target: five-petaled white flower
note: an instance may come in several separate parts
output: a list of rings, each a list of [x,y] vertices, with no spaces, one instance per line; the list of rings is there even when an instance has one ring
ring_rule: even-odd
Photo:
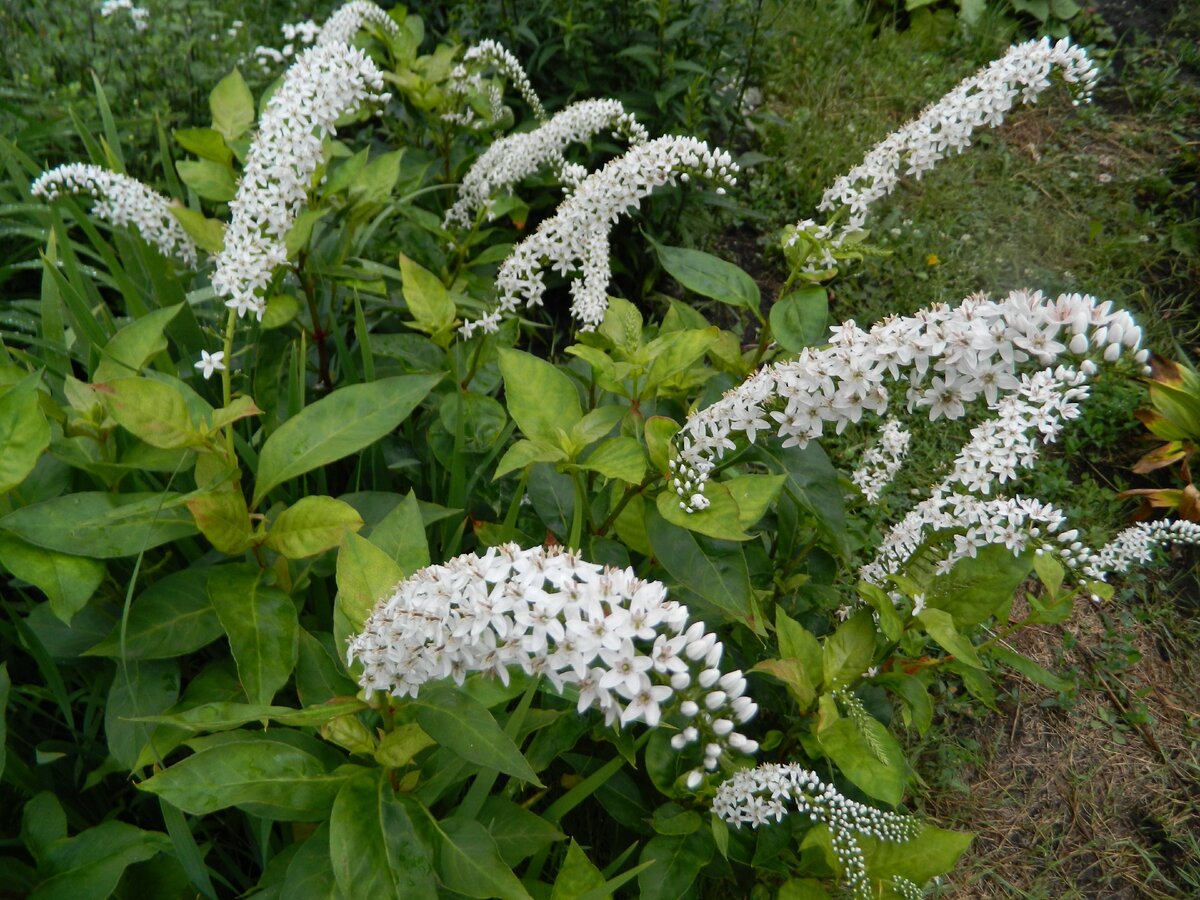
[[[215,371],[224,371],[226,367],[224,363],[224,351],[218,351],[212,354],[202,349],[200,360],[194,364],[194,367],[202,371],[203,378],[206,380],[210,378]]]

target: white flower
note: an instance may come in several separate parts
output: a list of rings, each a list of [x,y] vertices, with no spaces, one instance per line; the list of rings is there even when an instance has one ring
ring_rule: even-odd
[[[689,137],[665,136],[636,145],[582,180],[551,217],[542,222],[534,234],[522,241],[502,264],[496,278],[500,306],[491,313],[460,328],[467,338],[478,328],[494,332],[502,318],[514,314],[521,304],[540,305],[545,291],[544,270],[548,267],[562,273],[580,272],[582,277],[571,282],[572,314],[581,324],[583,330],[591,330],[602,322],[608,305],[610,227],[660,185],[673,184],[688,173],[732,185],[737,168],[727,152],[711,150],[706,143]]]
[[[400,33],[399,28],[386,12],[375,4],[366,0],[351,0],[329,18],[315,39],[316,45],[335,44],[352,44],[355,36],[364,27],[370,25],[387,34],[398,37]],[[310,32],[303,27],[306,23],[300,23],[300,29],[289,36],[285,29],[285,37],[289,39],[298,36],[304,39]]]
[[[611,569],[588,563],[566,550],[505,546],[488,549],[482,557],[471,553],[417,572],[379,603],[348,648],[348,659],[363,664],[361,684],[368,692],[381,691],[397,696],[415,696],[426,682],[449,677],[461,682],[470,671],[489,672],[506,681],[511,667],[544,676],[557,691],[573,685],[578,691],[577,711],[601,710],[609,724],[624,726],[638,719],[655,728],[665,715],[694,721],[676,742],[681,750],[693,744],[714,744],[718,758],[728,749],[751,754],[758,745],[732,729],[734,721],[745,723],[758,708],[743,694],[747,683],[739,671],[725,675],[715,668],[723,647],[700,621],[688,625],[687,608],[667,598],[662,584],[638,580],[631,569]],[[706,691],[693,676],[703,665],[708,686],[720,679],[721,692]],[[678,652],[683,647],[703,650],[692,662]]]
[[[165,255],[175,257],[191,268],[197,264],[197,247],[170,212],[172,201],[133,178],[89,164],[71,163],[45,172],[34,181],[30,189],[33,196],[52,202],[64,194],[85,193],[98,200],[93,206],[94,214],[113,225],[131,226],[148,242],[154,245]]]
[[[534,91],[528,77],[520,63],[513,54],[495,40],[485,40],[468,49],[464,55],[464,64],[479,67],[493,66],[515,87],[537,118],[543,119],[547,116],[540,100]]]
[[[135,30],[139,32],[145,31],[148,26],[149,11],[145,8],[133,5],[132,0],[105,0],[101,4],[99,11],[102,18],[107,18],[122,10],[128,11]]]
[[[286,237],[297,215],[305,205],[315,170],[323,162],[323,141],[334,134],[337,119],[366,102],[386,102],[381,71],[360,51],[341,43],[328,43],[305,50],[287,71],[281,85],[268,102],[248,154],[235,199],[230,204],[232,215],[212,278],[213,287],[240,316],[252,311],[261,319],[266,306],[262,294],[271,281],[276,268],[287,261]]]
[[[202,370],[203,379],[208,380],[215,371],[224,371],[226,367],[224,363],[224,351],[220,351],[210,354],[208,351],[202,350],[200,360],[194,364],[194,368]]]
[[[444,224],[470,227],[475,211],[486,208],[490,199],[498,192],[509,192],[515,184],[546,166],[552,167],[561,181],[569,185],[576,184],[563,153],[568,145],[587,141],[606,128],[616,136],[624,136],[633,144],[643,143],[648,137],[646,130],[615,100],[585,100],[568,107],[532,131],[511,135],[496,141],[478,158],[464,177],[459,190],[459,198],[445,215]]]

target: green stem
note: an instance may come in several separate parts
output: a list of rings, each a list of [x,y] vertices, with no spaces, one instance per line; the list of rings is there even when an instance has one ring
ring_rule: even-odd
[[[572,479],[575,491],[575,508],[568,543],[568,549],[582,550],[582,544],[583,526],[587,512],[587,493],[580,472],[572,472]]]
[[[224,367],[221,372],[223,406],[229,407],[232,397],[232,391],[233,345],[237,322],[237,311],[231,307],[228,312],[223,345],[224,356],[223,357]],[[231,463],[235,458],[233,423],[229,422],[224,428],[226,446]]]

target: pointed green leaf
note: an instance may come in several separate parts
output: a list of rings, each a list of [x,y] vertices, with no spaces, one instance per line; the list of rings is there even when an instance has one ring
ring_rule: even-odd
[[[0,530],[6,530],[35,545],[63,553],[100,558],[131,556],[166,543],[195,534],[196,529],[180,495],[171,492],[116,494],[101,492],[82,492],[58,497],[18,509],[0,519]]]
[[[386,435],[402,423],[440,379],[441,375],[406,375],[344,387],[306,407],[284,423],[267,438],[260,453],[253,504],[257,506],[268,491],[290,479],[363,449]]]
[[[824,640],[822,651],[825,688],[832,690],[855,682],[871,664],[874,654],[876,633],[871,612],[867,610],[861,610],[842,624],[835,633]]]
[[[560,430],[567,433],[583,417],[578,394],[570,378],[552,364],[535,356],[514,349],[500,349],[500,370],[504,380],[506,405],[510,414],[526,437],[546,443],[557,444]]]
[[[639,484],[644,477],[646,466],[646,454],[641,445],[636,439],[626,436],[621,436],[602,441],[579,466],[585,469],[596,472],[607,478],[621,480],[630,484]]]
[[[453,685],[439,682],[425,687],[411,703],[417,707],[417,721],[425,731],[442,745],[469,762],[513,776],[536,786],[542,785],[512,738],[507,735],[484,706]]]
[[[192,422],[184,396],[175,385],[146,378],[117,378],[96,386],[95,390],[102,399],[108,412],[117,423],[135,436],[152,446],[164,449],[175,449],[198,444],[201,439]]]
[[[402,253],[399,259],[405,303],[422,331],[433,334],[451,326],[455,318],[455,305],[442,281],[435,275]]]
[[[681,285],[688,290],[730,305],[746,308],[757,314],[762,294],[752,277],[740,268],[708,253],[684,248],[656,245],[658,257],[665,270]]]
[[[32,584],[46,594],[52,611],[64,624],[69,625],[73,616],[86,604],[103,580],[106,569],[103,561],[48,550],[26,542],[9,533],[0,532],[0,564],[15,576]]]
[[[419,839],[404,805],[395,798],[395,794],[382,772],[365,771],[344,783],[334,802],[330,820],[330,856],[337,883],[346,897],[393,898],[397,900],[438,896],[431,856]]]
[[[803,348],[823,343],[825,339],[828,314],[828,297],[825,289],[818,286],[808,286],[792,292],[779,299],[771,308],[769,318],[772,334],[778,343],[789,353],[799,353]]]
[[[236,140],[248,130],[255,120],[254,98],[237,68],[223,78],[210,93],[209,100],[213,128],[228,141]]]
[[[118,378],[134,376],[156,355],[166,349],[167,345],[164,330],[182,309],[182,303],[150,312],[125,326],[108,341],[101,354],[101,360],[92,375],[93,383],[103,383]]]
[[[364,523],[358,512],[348,504],[330,497],[308,496],[301,499],[281,513],[268,530],[265,545],[289,559],[303,559],[340,545],[346,532],[358,532]]]
[[[368,536],[370,542],[384,551],[396,562],[405,578],[431,563],[423,519],[415,493],[410,491],[399,504],[372,529]]]
[[[599,888],[603,888],[605,881],[604,875],[591,861],[575,840],[571,839],[565,859],[555,880],[551,895],[551,900],[576,900]],[[597,899],[612,896],[601,893],[596,895]]]
[[[244,691],[251,703],[268,704],[288,680],[297,659],[298,626],[296,605],[284,591],[262,584],[262,571],[250,566],[226,566],[213,571],[208,580],[209,599],[226,633]]]

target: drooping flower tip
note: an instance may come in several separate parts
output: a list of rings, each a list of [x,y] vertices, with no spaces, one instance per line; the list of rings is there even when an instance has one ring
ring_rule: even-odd
[[[32,196],[51,202],[66,194],[85,194],[94,198],[93,213],[113,225],[133,228],[149,243],[157,247],[164,255],[175,257],[191,268],[198,264],[197,246],[171,213],[172,201],[135,179],[91,164],[70,163],[42,173],[30,186]]]

